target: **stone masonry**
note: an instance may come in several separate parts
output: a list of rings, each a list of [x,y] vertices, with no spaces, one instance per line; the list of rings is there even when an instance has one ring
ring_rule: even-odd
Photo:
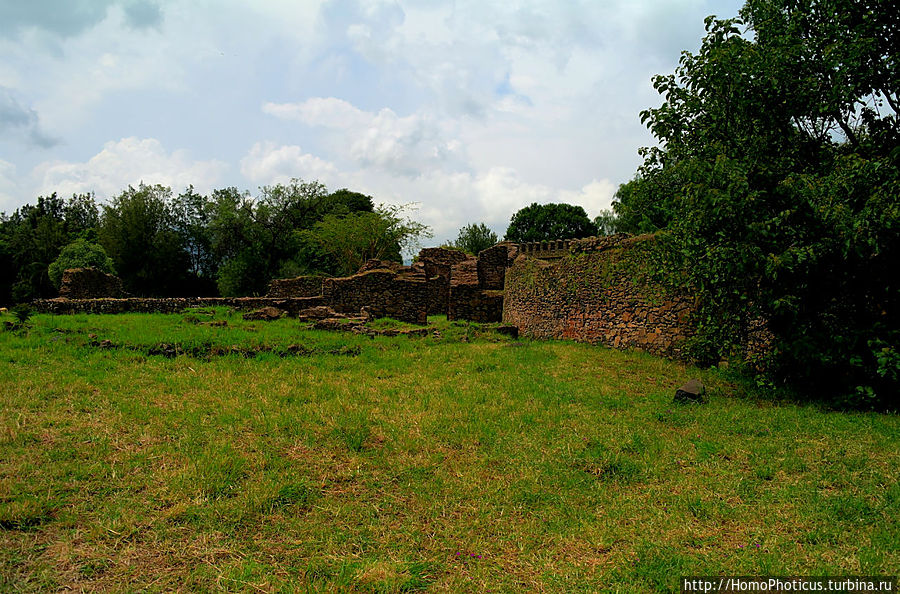
[[[320,276],[299,276],[299,277],[288,279],[277,279],[273,280],[269,283],[266,296],[274,298],[297,297],[312,297],[322,295],[324,277]]]
[[[633,348],[668,357],[683,358],[685,339],[692,334],[693,299],[686,294],[637,281],[635,270],[646,250],[653,247],[655,236],[616,236],[569,242],[569,254],[548,261],[540,260],[521,254],[506,272],[505,297],[503,308],[503,322],[517,326],[522,335],[540,339],[572,339],[578,341],[603,344],[617,348]]]
[[[65,298],[74,299],[108,298],[116,298],[124,296],[121,279],[91,267],[81,268],[68,269],[63,272],[60,290],[60,296]]]
[[[444,248],[425,248],[420,251],[417,265],[421,267],[427,280],[429,297],[428,302],[428,314],[447,314],[448,310],[450,290],[450,281],[453,267],[457,264],[473,258],[460,250]]]
[[[428,294],[427,283],[422,280],[406,277],[391,270],[372,270],[348,277],[326,279],[323,286],[323,303],[342,313],[358,312],[366,308],[373,317],[389,317],[403,321],[421,324],[427,323]]]

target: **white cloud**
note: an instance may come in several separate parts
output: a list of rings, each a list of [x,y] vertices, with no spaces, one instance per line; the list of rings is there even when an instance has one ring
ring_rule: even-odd
[[[258,142],[253,145],[249,152],[241,161],[241,173],[248,179],[256,183],[264,185],[289,182],[293,178],[299,178],[309,181],[317,180],[327,185],[337,170],[334,165],[315,156],[304,152],[299,146],[293,145],[279,146],[272,142]]]
[[[346,101],[333,98],[312,98],[302,102],[281,104],[265,103],[262,111],[276,117],[298,121],[310,126],[323,127],[332,134],[331,145],[359,166],[379,168],[396,175],[415,177],[432,168],[458,166],[460,162],[460,143],[452,139],[447,139],[444,132],[433,117],[423,113],[417,113],[403,117],[397,115],[393,110],[386,108],[374,113],[361,110]]]
[[[434,244],[456,238],[459,228],[470,223],[485,223],[502,237],[512,215],[518,210],[532,203],[566,202],[584,207],[589,217],[593,218],[610,205],[615,186],[610,180],[593,180],[579,189],[529,183],[523,180],[519,172],[510,168],[496,167],[480,173],[434,170],[413,178],[392,175],[381,170],[367,169],[335,172],[332,178],[334,187],[348,187],[373,196],[376,202],[399,204],[415,203],[418,209],[413,217],[430,226],[434,233]]]
[[[191,184],[200,192],[206,192],[213,188],[227,168],[227,164],[215,160],[199,161],[191,160],[187,152],[181,149],[168,153],[157,139],[151,138],[142,139],[131,137],[115,142],[107,142],[99,153],[82,163],[63,162],[59,161],[40,163],[32,173],[37,180],[37,194],[48,194],[54,191],[62,195],[77,193],[94,192],[101,198],[111,197],[128,186],[140,183],[167,185],[177,192]]]
[[[15,181],[16,166],[0,158],[0,212],[8,213],[16,209],[18,205],[15,197],[18,189]]]
[[[331,97],[326,98],[316,97],[297,103],[286,103],[280,104],[269,102],[264,104],[262,108],[263,112],[282,119],[298,121],[311,126],[321,126],[329,128],[350,130],[364,126],[372,119],[371,114],[367,114],[346,101]]]

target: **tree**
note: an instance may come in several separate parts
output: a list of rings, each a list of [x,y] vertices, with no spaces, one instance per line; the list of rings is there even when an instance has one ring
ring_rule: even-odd
[[[51,281],[58,290],[60,286],[63,272],[68,269],[74,268],[91,267],[110,274],[115,274],[113,262],[101,245],[89,242],[84,239],[79,239],[64,247],[57,259],[48,266],[48,274]]]
[[[173,214],[169,204],[172,189],[159,185],[146,185],[142,183],[136,188],[130,186],[104,206],[98,235],[101,244],[113,260],[125,287],[129,292],[139,295],[162,295],[167,296],[182,295],[193,286],[189,281],[190,260],[180,235],[175,231]]]
[[[8,218],[0,217],[0,289],[0,303],[22,302],[37,298],[54,296],[56,290],[48,275],[48,267],[57,257],[64,246],[80,236],[87,236],[94,232],[97,221],[97,208],[92,194],[74,195],[66,201],[55,194],[46,197],[40,196],[34,205],[27,204],[18,209]]]
[[[329,214],[302,235],[337,262],[337,273],[347,275],[355,273],[368,259],[380,259],[400,262],[402,252],[417,244],[419,238],[432,236],[427,227],[404,216],[408,206],[389,206],[381,205],[372,212],[356,212],[341,216]]]
[[[505,238],[514,242],[544,241],[585,237],[595,235],[597,230],[582,207],[563,203],[542,204],[534,203],[517,211],[512,217]]]
[[[477,255],[481,251],[497,244],[499,240],[497,234],[495,233],[483,223],[477,224],[468,224],[460,229],[457,239],[449,245],[473,255]]]
[[[618,232],[619,228],[619,221],[613,210],[602,210],[598,216],[594,218],[593,223],[597,230],[597,234],[603,236],[612,235]]]
[[[676,241],[701,304],[694,353],[709,362],[739,354],[753,324],[762,318],[774,335],[765,381],[785,382],[807,394],[856,398],[858,403],[897,407],[900,367],[900,282],[890,266],[900,258],[900,140],[898,59],[900,13],[881,0],[748,0],[737,19],[706,19],[707,34],[697,55],[685,52],[674,75],[654,77],[654,85],[664,98],[663,105],[640,114],[661,145],[643,150],[644,162],[634,180],[620,188],[614,208],[627,230],[666,229]]]
[[[208,279],[213,277],[215,272],[215,261],[212,253],[209,229],[210,210],[206,198],[195,192],[193,186],[189,186],[180,194],[171,200],[170,207],[172,230],[177,234],[188,258],[190,274],[199,279]]]

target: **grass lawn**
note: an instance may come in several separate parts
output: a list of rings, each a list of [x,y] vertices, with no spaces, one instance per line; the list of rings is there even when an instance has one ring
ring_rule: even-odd
[[[755,395],[727,376],[648,356],[571,343],[516,341],[487,330],[435,319],[438,335],[378,337],[312,330],[295,320],[248,322],[224,310],[202,310],[182,315],[34,316],[25,329],[0,331],[0,591],[48,591],[62,588],[122,591],[480,591],[632,592],[677,591],[682,575],[897,575],[900,561],[900,416],[832,412]],[[703,379],[711,397],[707,405],[673,405],[674,389],[691,376]]]

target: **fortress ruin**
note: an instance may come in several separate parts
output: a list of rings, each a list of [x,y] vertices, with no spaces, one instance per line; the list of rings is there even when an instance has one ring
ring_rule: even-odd
[[[364,311],[371,317],[389,317],[416,324],[426,324],[428,315],[446,315],[448,319],[516,325],[520,336],[542,339],[569,339],[620,348],[632,348],[671,358],[684,358],[684,340],[692,335],[693,299],[674,283],[667,283],[648,273],[647,262],[659,256],[659,243],[655,235],[633,236],[623,235],[529,243],[503,242],[472,256],[451,248],[423,248],[411,266],[371,259],[353,276],[334,278],[311,276],[272,280],[264,297],[228,298],[122,298],[120,281],[87,268],[66,271],[60,298],[34,302],[38,312],[59,313],[179,312],[187,307],[222,305],[244,309],[274,306],[296,317],[305,309],[326,307],[342,315]]]

